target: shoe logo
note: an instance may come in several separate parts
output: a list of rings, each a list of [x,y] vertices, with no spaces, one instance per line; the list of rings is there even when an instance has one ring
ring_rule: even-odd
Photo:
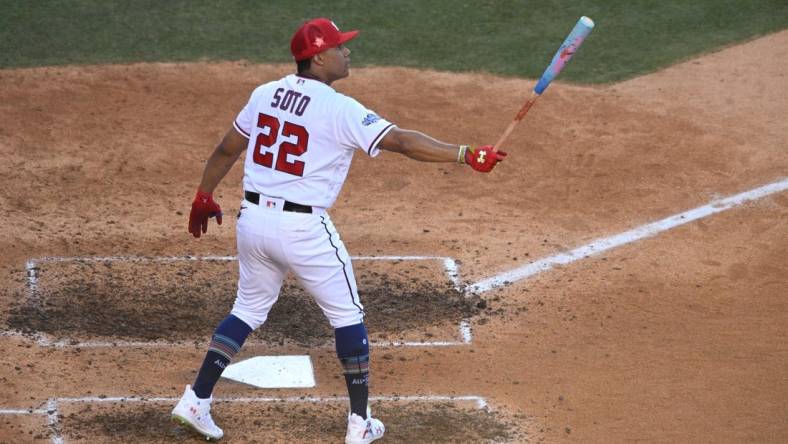
[[[478,157],[477,162],[481,164],[482,164],[485,162],[486,154],[488,154],[484,151],[480,151],[478,154]]]
[[[364,434],[361,438],[366,438],[369,436],[378,436],[378,437],[382,434],[382,430],[381,429],[377,427],[374,430],[372,427],[372,422],[368,418],[367,422],[366,427]]]

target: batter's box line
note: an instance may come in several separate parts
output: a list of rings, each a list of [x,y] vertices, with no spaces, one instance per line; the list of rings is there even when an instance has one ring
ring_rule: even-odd
[[[226,256],[211,255],[207,256],[161,256],[155,257],[133,256],[106,256],[66,257],[54,256],[29,259],[26,263],[27,281],[31,303],[41,306],[42,302],[38,288],[38,280],[39,264],[46,263],[69,262],[159,262],[168,263],[184,261],[209,261],[220,262],[237,261],[237,256]],[[161,347],[177,347],[194,341],[181,341],[177,342],[163,341],[78,341],[71,339],[52,340],[51,336],[43,333],[27,334],[15,331],[1,331],[0,336],[9,336],[31,338],[40,346],[61,348],[76,347],[87,348],[120,347],[156,348]],[[454,258],[443,256],[352,256],[352,260],[385,261],[441,261],[445,274],[459,293],[467,295],[463,290],[459,274],[459,266]],[[468,345],[472,343],[473,336],[469,319],[462,319],[458,325],[459,341],[372,341],[371,345],[378,347],[442,347]],[[259,341],[249,341],[246,345],[269,345],[268,343]],[[208,345],[207,341],[202,345]]]
[[[46,401],[46,408],[30,409],[12,409],[0,408],[0,416],[9,415],[45,415],[47,419],[47,427],[50,432],[50,440],[52,444],[64,444],[65,440],[60,421],[60,406],[64,404],[136,403],[169,403],[173,404],[181,398],[174,397],[146,397],[130,396],[128,397],[70,397],[52,398]],[[446,396],[433,395],[431,396],[370,396],[369,401],[400,402],[471,402],[480,410],[491,410],[487,401],[484,397],[473,395]],[[294,403],[332,403],[347,402],[349,397],[301,397],[224,397],[214,398],[214,402],[225,403],[241,403],[245,404],[281,402]]]

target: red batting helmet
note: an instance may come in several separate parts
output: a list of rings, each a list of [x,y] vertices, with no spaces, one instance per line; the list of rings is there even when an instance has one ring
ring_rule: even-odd
[[[341,32],[337,26],[330,20],[326,18],[316,18],[306,22],[296,31],[291,40],[291,52],[296,61],[305,60],[330,48],[335,47],[352,39],[358,35],[359,31],[355,30],[345,32]]]

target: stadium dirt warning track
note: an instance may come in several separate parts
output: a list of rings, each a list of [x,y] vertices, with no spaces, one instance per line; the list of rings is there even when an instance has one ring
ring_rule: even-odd
[[[460,166],[419,164],[389,153],[372,160],[357,156],[332,215],[351,254],[368,259],[355,261],[373,339],[371,385],[373,408],[388,427],[386,442],[604,442],[630,440],[685,442],[788,442],[785,414],[788,409],[788,300],[788,192],[781,189],[609,249],[467,296],[463,288],[595,242],[738,195],[788,180],[788,73],[788,32],[783,31],[619,84],[590,87],[554,84],[507,142],[510,157],[486,178]],[[2,322],[0,369],[0,442],[199,442],[167,421],[169,411],[201,359],[211,330],[233,301],[234,261],[158,260],[234,256],[234,218],[195,241],[186,230],[189,204],[205,160],[255,86],[290,71],[292,67],[233,63],[151,64],[0,70],[0,139],[3,222],[0,259]],[[267,324],[235,360],[261,355],[310,355],[316,383],[314,388],[258,389],[226,380],[218,384],[214,417],[226,430],[225,442],[320,442],[343,433],[344,386],[325,322],[297,285],[289,285]],[[496,139],[534,84],[528,80],[394,68],[358,69],[336,86],[403,127],[424,130],[446,141],[482,143]],[[216,194],[228,216],[238,211],[241,169],[235,168]]]

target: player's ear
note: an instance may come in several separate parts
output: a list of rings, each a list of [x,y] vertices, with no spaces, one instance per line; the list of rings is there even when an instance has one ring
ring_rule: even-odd
[[[324,52],[322,52],[317,54],[312,57],[312,64],[323,66],[325,62],[323,56],[324,58]]]

